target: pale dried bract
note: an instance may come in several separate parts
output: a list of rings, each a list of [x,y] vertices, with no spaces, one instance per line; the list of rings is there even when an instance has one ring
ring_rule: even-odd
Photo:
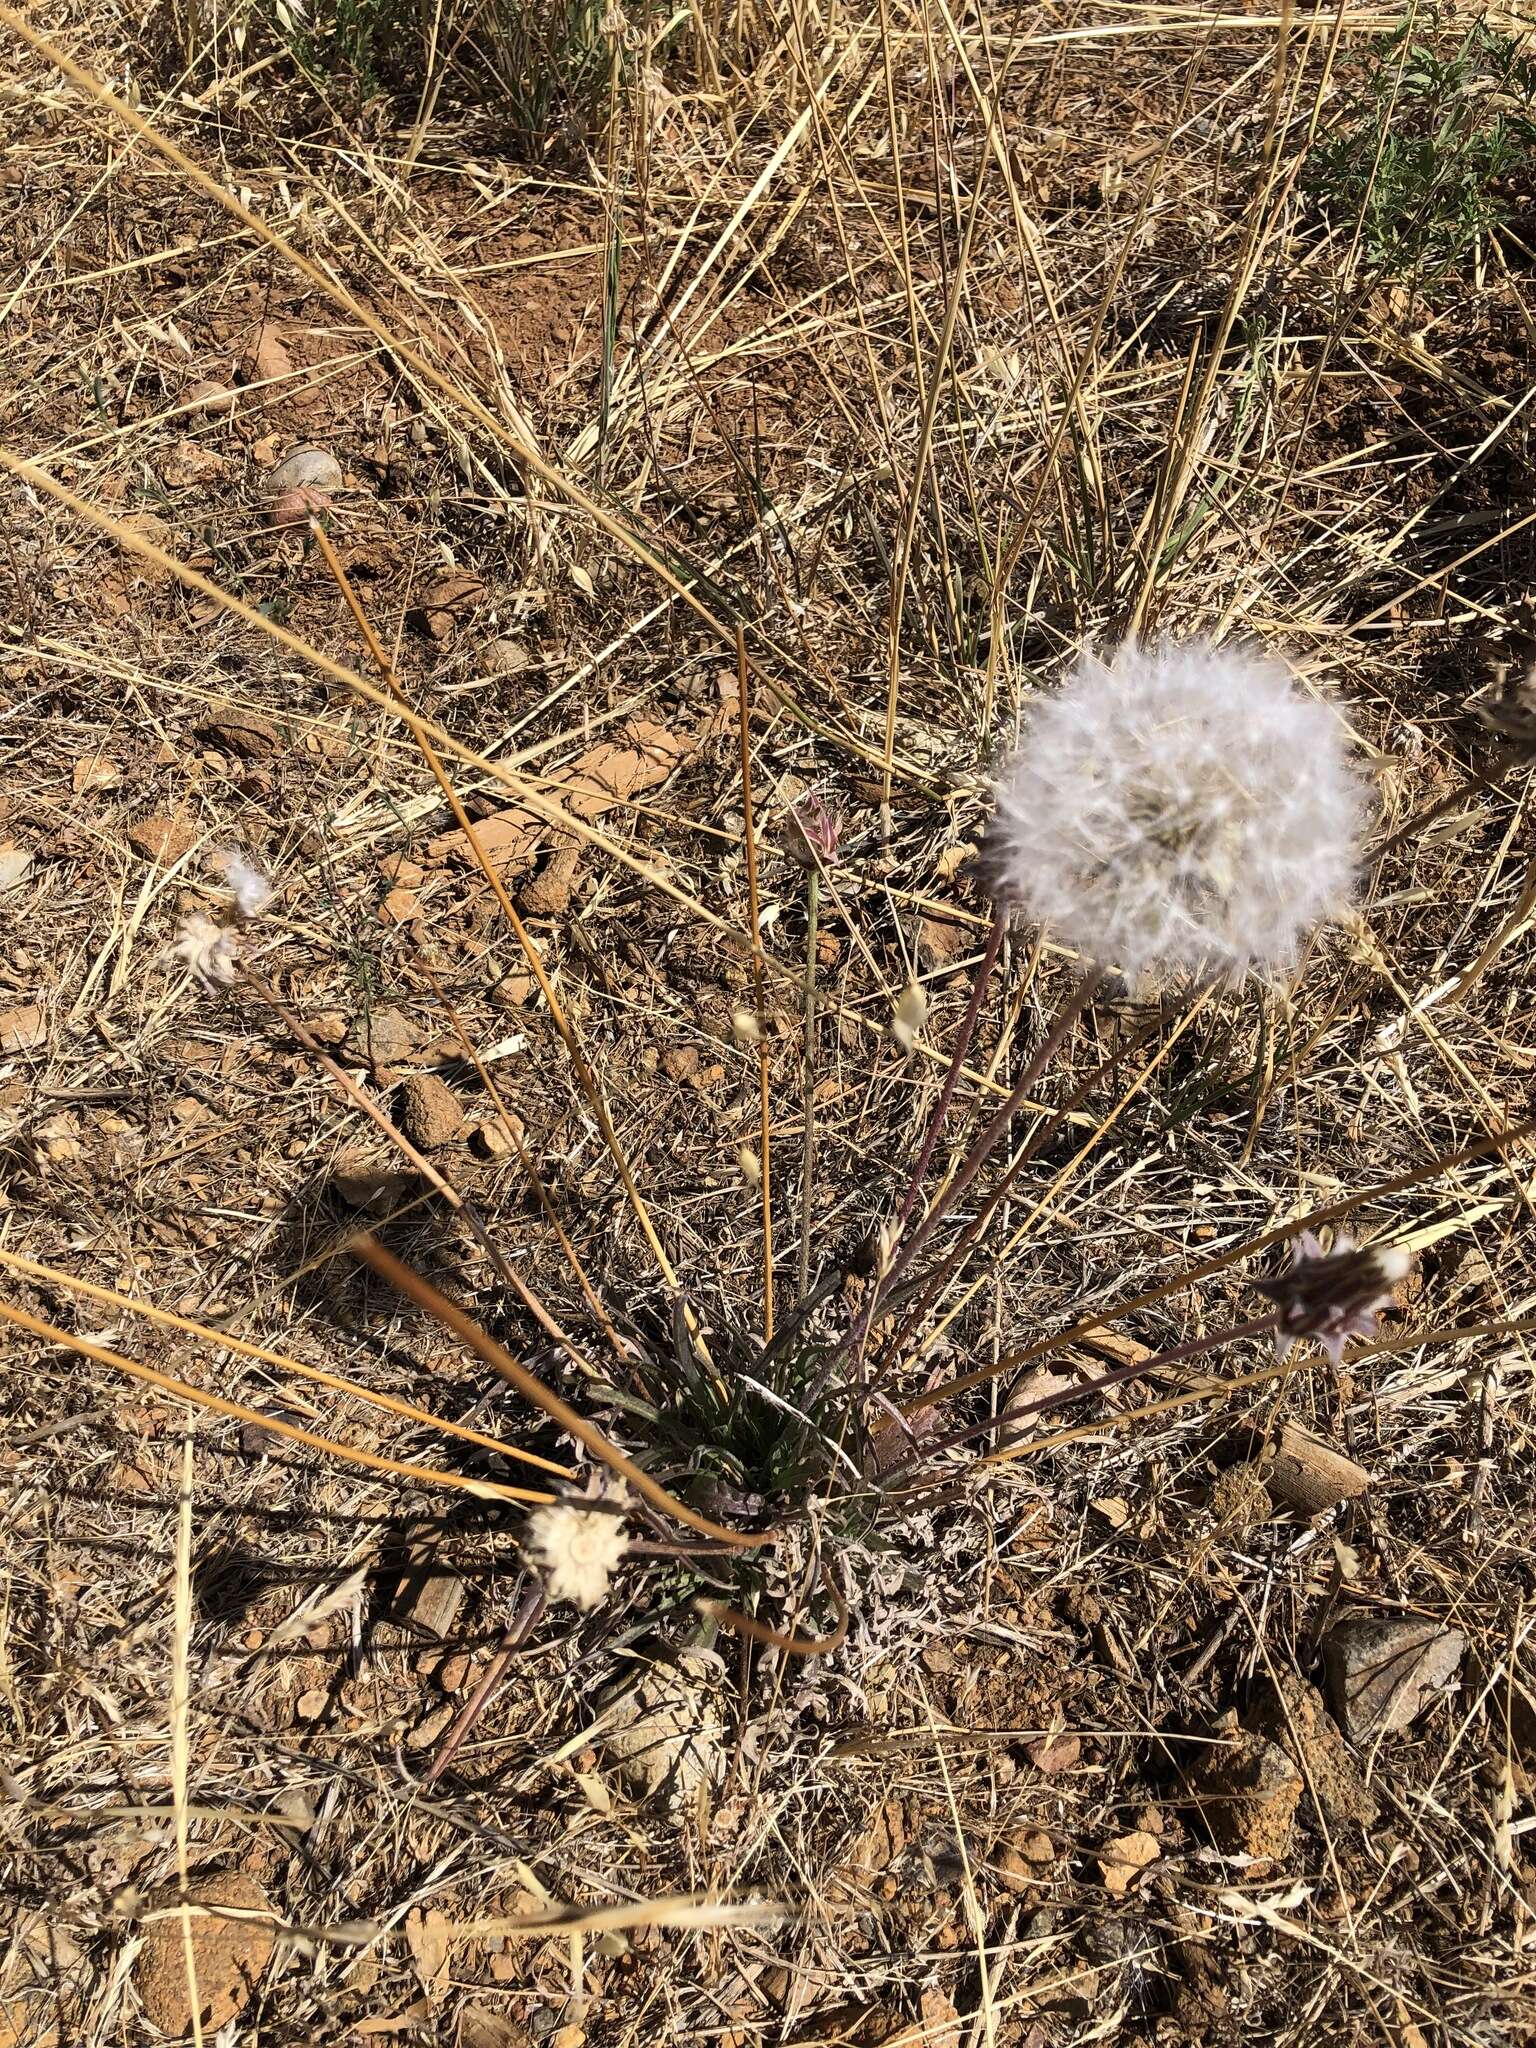
[[[998,900],[1044,926],[1094,965],[1117,967],[1133,981],[1185,969],[1234,975],[1291,961],[1307,932],[1347,899],[1356,868],[1363,795],[1347,759],[1340,724],[1325,707],[1302,696],[1278,664],[1199,646],[1126,647],[1106,664],[1087,656],[1062,690],[1035,712],[1025,743],[1000,777],[988,857]]]
[[[844,828],[844,819],[813,791],[807,793],[789,810],[785,833],[786,851],[808,872],[833,864],[837,857]]]
[[[201,912],[192,912],[184,919],[176,940],[170,949],[174,957],[208,990],[233,984],[239,971],[239,940],[235,933],[220,926]]]
[[[611,1577],[627,1549],[628,1539],[621,1516],[609,1509],[623,1498],[622,1491],[609,1497],[609,1508],[564,1501],[535,1509],[528,1517],[524,1543],[544,1573],[548,1598],[569,1600],[587,1611],[599,1605],[608,1595]]]

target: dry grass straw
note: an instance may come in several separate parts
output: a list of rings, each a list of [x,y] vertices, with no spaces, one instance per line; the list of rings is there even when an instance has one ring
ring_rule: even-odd
[[[480,1500],[545,1503],[555,1500],[551,1493],[516,1488],[431,1467],[404,1462],[317,1435],[284,1420],[159,1372],[92,1340],[50,1324],[14,1304],[0,1301],[0,1318],[45,1342],[108,1366],[122,1374],[196,1408],[235,1419],[345,1463],[429,1486],[464,1492]]]
[[[365,123],[335,153],[258,123],[216,79],[218,176],[10,9],[0,19],[133,145],[104,169],[61,129],[47,157],[76,173],[8,296],[57,320],[62,365],[16,377],[7,473],[34,495],[11,549],[36,669],[38,803],[69,811],[50,691],[104,759],[149,728],[201,845],[241,819],[278,849],[296,894],[334,874],[366,967],[452,1030],[536,1201],[411,1145],[414,1172],[513,1244],[522,1299],[459,1309],[412,1275],[411,1302],[701,1541],[626,1560],[611,1610],[508,1627],[484,1514],[431,1528],[437,1557],[471,1584],[467,1621],[442,1649],[471,1660],[455,1708],[435,1652],[300,1637],[234,1683],[245,1617],[202,1605],[215,1546],[246,1543],[301,1584],[331,1582],[334,1518],[419,1538],[421,1493],[552,1500],[304,1430],[6,1307],[15,1342],[42,1347],[23,1415],[15,1577],[7,1577],[0,1672],[28,1826],[65,1815],[89,1858],[134,1816],[167,1814],[130,1744],[101,1730],[165,1727],[165,1612],[177,1671],[196,1673],[171,1821],[142,1859],[150,1879],[278,1843],[283,1923],[313,1943],[266,1992],[259,2024],[325,2037],[423,2002],[432,2030],[474,2038],[459,2004],[521,2016],[579,1985],[616,2036],[984,2038],[1053,2024],[1051,1999],[1076,1998],[1090,2026],[1448,2039],[1509,2033],[1528,1919],[1515,1748],[1530,1618],[1517,1611],[1529,1431],[1527,789],[1465,763],[1444,703],[1420,685],[1525,574],[1524,394],[1493,390],[1463,326],[1524,288],[1489,256],[1478,307],[1402,332],[1351,264],[1348,233],[1317,240],[1296,183],[1307,137],[1331,116],[1330,78],[1388,10],[1118,10],[1103,18],[1003,20],[893,1],[860,15],[702,9],[707,86],[652,45],[596,193],[578,166],[511,172],[474,121],[446,127],[427,91],[405,134]],[[997,1413],[987,1464],[900,1479],[894,1551],[838,1529],[837,1628],[797,1633],[817,1581],[801,1526],[727,1570],[758,1507],[672,1451],[643,1473],[651,1424],[623,1403],[680,1300],[698,1330],[791,1314],[772,1258],[773,1145],[764,1044],[732,1049],[718,1027],[750,991],[819,993],[773,849],[777,791],[827,785],[852,816],[851,843],[826,881],[810,1229],[829,1272],[889,1210],[939,1091],[957,1153],[1016,1088],[1019,1020],[1060,997],[1066,962],[1047,949],[984,993],[969,1052],[954,952],[931,945],[948,918],[966,951],[989,942],[955,856],[975,836],[986,765],[1060,663],[1128,624],[1261,635],[1340,701],[1382,780],[1383,823],[1358,928],[1257,1006],[1202,994],[1167,1018],[1101,995],[1025,1123],[952,1206],[889,1364],[891,1400],[919,1432],[970,1424],[992,1387],[1109,1329],[1154,1359],[1231,1321],[1242,1264],[1307,1224],[1369,1222],[1423,1255],[1423,1289],[1401,1331],[1353,1353],[1340,1376],[1250,1356],[1158,1380],[1155,1399],[1019,1436]],[[267,1330],[274,1271],[296,1281],[295,1191],[359,1110],[401,1151],[401,1134],[346,1054],[288,1084],[253,1061],[226,1117],[258,1130],[240,1187],[199,1125],[167,1127],[157,1090],[221,1106],[226,1078],[163,1043],[233,1052],[249,1005],[186,1019],[148,960],[176,890],[196,883],[196,852],[141,878],[125,860],[61,920],[53,1039],[35,1052],[38,1114],[75,1119],[83,1154],[13,1188],[0,1265],[17,1280],[143,1320],[222,1369],[229,1358],[567,1482],[474,1410],[441,1418],[390,1376],[419,1369],[419,1324],[361,1330],[302,1307],[346,1371],[226,1332],[219,1293]],[[177,395],[140,315],[224,333],[204,317],[228,286],[253,283],[283,318],[340,319],[315,410],[295,414],[280,381],[248,394],[287,432],[335,431],[354,460],[373,397],[406,386],[448,454],[401,466],[364,543],[409,572],[365,586],[349,566],[346,506],[315,559],[197,563],[124,517],[167,451],[210,430]],[[1464,1629],[1479,1665],[1450,1705],[1371,1765],[1381,1815],[1369,1829],[1308,1817],[1270,1874],[1219,1860],[1185,1801],[1179,1733],[1306,1667],[1319,1632],[1341,1611],[1420,1612]],[[736,1755],[718,1806],[680,1814],[631,1803],[605,1759],[566,1754],[603,1681],[633,1682],[636,1642],[732,1629]],[[265,792],[219,780],[183,726],[211,699],[273,708],[259,663],[236,678],[147,596],[143,618],[95,613],[104,541],[390,722],[371,751],[328,709],[302,730],[346,743]],[[642,709],[715,705],[745,622],[735,746],[629,814],[666,859],[571,818],[536,770]],[[255,1424],[306,1453],[279,1499],[238,1479],[188,1506],[132,1493],[120,1375],[184,1405]],[[1364,1504],[1318,1526],[1202,1521],[1226,1424],[1264,1430],[1297,1419],[1372,1474]],[[536,684],[484,688],[469,633],[427,662],[391,629],[441,546],[486,569],[500,626],[555,649]],[[601,873],[561,920],[535,930],[475,841],[482,797],[507,793],[600,857]],[[371,930],[370,869],[443,799],[476,858],[472,879],[428,883],[420,946]],[[115,1874],[29,1864],[85,1938],[94,2010],[131,2026],[113,1921]],[[285,905],[281,973],[262,964],[299,1020],[354,997],[341,921]],[[574,368],[592,311],[558,301],[578,340],[563,354],[525,316],[578,265],[590,287],[623,231],[603,413]],[[104,1203],[92,1154],[91,1089],[146,1102],[147,1167]],[[131,184],[152,151],[204,239],[177,288]],[[483,922],[512,933],[539,1008],[509,1023],[482,988]],[[1097,1855],[1154,1807],[1161,1844],[1144,1881],[1112,1902]],[[75,414],[47,400],[122,340],[133,400]],[[931,1033],[904,1062],[884,1039],[894,993],[916,976],[931,998]],[[441,1906],[453,1964],[416,1976],[401,1921]],[[362,1994],[324,1931],[392,1922]],[[730,1157],[746,1117],[761,1132],[763,1210],[742,1201]],[[73,799],[94,858],[110,868],[125,812]],[[379,673],[371,684],[327,640],[341,595]],[[1024,1745],[1070,1727],[1078,1765],[1039,1770]],[[522,1975],[509,1992],[474,1944],[515,1939]],[[568,560],[610,570],[579,603],[562,588]],[[302,231],[278,233],[280,180],[305,197]],[[280,810],[310,806],[325,825],[318,855]],[[287,1694],[334,1689],[324,1715],[298,1724]],[[278,1798],[315,1816],[291,1858]],[[558,1399],[568,1366],[600,1428]],[[107,198],[119,240],[84,245]],[[548,1909],[495,1911],[509,1882]]]
[[[569,1481],[574,1476],[567,1468],[497,1437],[478,1432],[390,1394],[364,1386],[357,1381],[166,1310],[55,1267],[0,1249],[0,1266],[142,1318],[158,1326],[192,1336],[210,1350],[225,1350],[273,1367],[282,1372],[347,1395],[498,1456],[509,1458]]]

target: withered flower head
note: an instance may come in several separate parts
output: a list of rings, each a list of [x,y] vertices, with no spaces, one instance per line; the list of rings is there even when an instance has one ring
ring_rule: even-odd
[[[234,932],[220,926],[201,912],[193,911],[186,916],[170,951],[207,991],[212,992],[217,986],[228,986],[236,980],[239,969],[239,940]]]
[[[1277,1275],[1252,1284],[1276,1304],[1280,1316],[1276,1338],[1278,1354],[1282,1359],[1296,1340],[1316,1336],[1337,1368],[1341,1360],[1344,1341],[1349,1336],[1371,1337],[1376,1333],[1378,1312],[1394,1303],[1394,1286],[1407,1274],[1412,1260],[1402,1247],[1384,1245],[1359,1248],[1348,1235],[1339,1235],[1331,1252],[1324,1252],[1319,1240],[1310,1230],[1301,1232],[1288,1269]]]
[[[790,808],[787,821],[786,850],[807,871],[829,865],[836,859],[845,822],[841,814],[831,809],[815,791],[809,792]]]
[[[600,1482],[587,1505],[564,1500],[532,1510],[527,1519],[524,1542],[543,1572],[549,1599],[568,1599],[587,1611],[597,1606],[607,1597],[611,1576],[628,1548],[628,1537],[620,1513],[604,1512],[604,1506],[621,1509],[628,1497],[622,1486],[607,1488]]]

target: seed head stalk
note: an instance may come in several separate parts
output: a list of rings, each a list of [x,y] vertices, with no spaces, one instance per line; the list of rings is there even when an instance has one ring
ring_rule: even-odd
[[[889,1291],[974,1179],[1079,1016],[1091,1000],[1103,977],[1101,970],[1091,970],[1079,980],[1041,1040],[1009,1096],[970,1147],[953,1179],[940,1193],[920,1226],[871,1283],[870,1301],[842,1341],[831,1352],[818,1381],[817,1393],[823,1389],[840,1357],[852,1354],[859,1383],[863,1382],[865,1350],[871,1329]]]
[[[935,1439],[924,1440],[920,1450],[910,1453],[885,1476],[888,1485],[923,1461],[939,1453],[966,1444],[1005,1425],[1044,1415],[1091,1395],[1101,1394],[1131,1381],[1192,1360],[1227,1345],[1281,1331],[1279,1310],[1208,1334],[1074,1386],[1015,1405]],[[1006,1436],[998,1450],[1020,1439]]]
[[[987,983],[997,962],[1006,930],[1006,918],[1000,913],[994,917],[985,947],[974,975],[970,996],[940,1093],[932,1111],[895,1220],[893,1236],[898,1241],[915,1208],[921,1184],[939,1140],[979,1019]]]
[[[1100,1082],[1150,1038],[1162,1020],[1155,1015],[1145,1020],[1080,1082],[1054,1111],[1049,1112],[1026,1140],[953,1249],[945,1254],[924,1281],[917,1283],[921,1290],[908,1312],[906,1322],[889,1347],[889,1357],[899,1356],[912,1338],[940,1292],[963,1271],[998,1207],[1008,1198],[1025,1167],[1036,1159],[1073,1113]]]
[[[747,653],[743,628],[738,625],[735,632],[744,835],[751,932],[754,1000],[758,1030],[761,1186],[763,1233],[764,1344],[771,1342],[774,1332],[774,1263],[772,1195],[770,1050],[764,1012],[764,957],[761,930],[756,838],[751,773],[750,713]]]
[[[797,1298],[803,1302],[809,1291],[809,1277],[816,1138],[815,1123],[815,1050],[816,982],[820,888],[820,868],[813,864],[807,875],[807,944],[804,981],[803,1120],[801,1175],[801,1209],[797,1283]]]

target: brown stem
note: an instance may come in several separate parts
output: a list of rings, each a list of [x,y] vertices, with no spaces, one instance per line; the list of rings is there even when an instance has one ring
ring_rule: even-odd
[[[536,1163],[524,1141],[518,1121],[509,1110],[492,1075],[483,1062],[456,1009],[443,988],[424,952],[418,962],[440,1007],[444,1010],[465,1052],[487,1092],[535,1192],[543,1214],[557,1238],[587,1302],[613,1352],[621,1362],[628,1362],[624,1347],[558,1215]]]
[[[921,1446],[892,1468],[886,1482],[893,1481],[927,1458],[970,1441],[1004,1425],[1011,1425],[1024,1417],[1046,1414],[1090,1395],[1096,1395],[1168,1367],[1179,1365],[1220,1347],[1276,1331],[1280,1325],[1278,1310],[1123,1366],[1075,1386],[1005,1409],[1002,1414],[988,1417]],[[1021,1439],[1005,1438],[999,1449]]]
[[[0,1300],[0,1318],[45,1341],[107,1365],[134,1379],[196,1407],[259,1427],[264,1431],[337,1459],[397,1478],[468,1493],[474,1497],[541,1505],[553,1502],[558,1497],[548,1492],[515,1488],[496,1482],[401,1461],[343,1444],[145,1366],[91,1340],[49,1324],[13,1304]]]
[[[1536,1118],[1531,1118],[1507,1131],[1493,1135],[1457,1152],[1440,1157],[1359,1193],[1280,1224],[1235,1247],[1191,1267],[1166,1282],[1083,1319],[1063,1331],[1041,1339],[989,1365],[926,1390],[900,1404],[902,1413],[908,1417],[1070,1344],[1177,1292],[1306,1229],[1315,1229],[1339,1220],[1364,1204],[1389,1198],[1447,1171],[1536,1136]]]
[[[898,1242],[914,1210],[922,1181],[940,1137],[980,1015],[987,983],[995,967],[1006,931],[1006,916],[997,912],[974,975],[968,1005],[957,1034],[950,1063],[927,1126],[895,1220],[892,1242]]]
[[[999,1205],[1006,1199],[1024,1167],[1037,1157],[1072,1113],[1112,1069],[1131,1054],[1159,1028],[1162,1018],[1154,1016],[1138,1027],[1125,1044],[1097,1066],[1054,1112],[1050,1113],[1029,1138],[958,1243],[931,1273],[899,1334],[889,1346],[890,1354],[898,1356],[938,1294],[964,1267]]]
[[[410,1402],[239,1337],[228,1330],[214,1328],[105,1287],[58,1268],[0,1249],[0,1265],[195,1338],[214,1351],[226,1350],[335,1391],[497,1455],[519,1461],[569,1483],[577,1477],[570,1470],[525,1449],[443,1417]]]
[[[541,1587],[537,1583],[523,1595],[511,1622],[476,1687],[448,1730],[422,1781],[427,1786],[434,1784],[447,1769],[480,1717],[513,1656],[527,1639],[545,1608],[545,1596]]]

